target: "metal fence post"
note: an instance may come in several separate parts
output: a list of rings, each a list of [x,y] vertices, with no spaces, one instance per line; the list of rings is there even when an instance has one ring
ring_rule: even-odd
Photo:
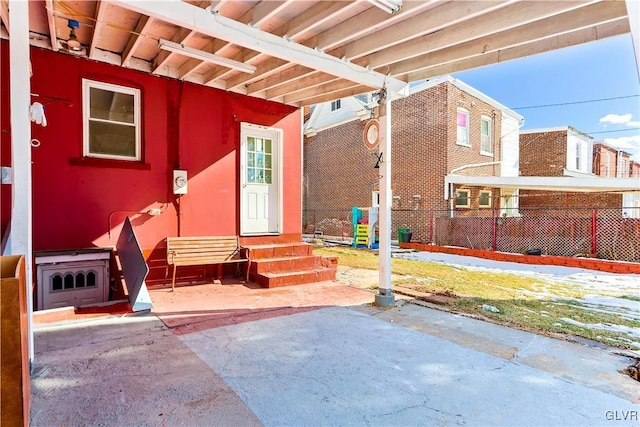
[[[592,237],[592,241],[591,250],[592,254],[596,254],[597,252],[597,209],[592,209],[592,231],[591,229]]]
[[[492,241],[492,250],[495,251],[497,250],[497,211],[494,206],[493,213],[493,220]]]
[[[434,217],[434,213],[433,209],[430,209],[429,212],[429,244],[433,244],[433,234],[434,232],[433,227],[434,223],[433,221]]]

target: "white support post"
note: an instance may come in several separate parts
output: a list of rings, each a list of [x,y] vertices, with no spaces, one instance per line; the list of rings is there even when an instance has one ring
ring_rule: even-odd
[[[380,116],[379,116],[381,140],[379,146],[379,155],[381,155],[381,161],[379,165],[380,181],[379,232],[379,293],[375,295],[375,304],[380,307],[388,307],[394,305],[394,297],[391,287],[391,207],[392,203],[391,180],[391,145],[391,98],[383,91],[379,102],[380,108]]]
[[[32,364],[34,357],[34,343],[32,325],[33,307],[32,278],[32,187],[31,160],[31,124],[29,116],[30,98],[30,56],[29,33],[29,2],[18,0],[9,0],[9,16],[11,27],[9,43],[11,119],[11,165],[13,170],[12,193],[12,206],[10,235],[7,244],[7,253],[25,256],[26,278],[26,290],[28,317],[29,357]]]

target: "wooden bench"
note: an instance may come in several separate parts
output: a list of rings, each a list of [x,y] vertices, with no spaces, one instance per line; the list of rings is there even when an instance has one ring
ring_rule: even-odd
[[[219,268],[217,272],[221,275],[222,264],[229,263],[237,263],[250,262],[250,259],[242,257],[241,248],[238,236],[208,236],[204,237],[167,237],[167,270],[169,265],[173,265],[172,292],[175,287],[175,279],[177,266],[209,265],[218,264]],[[249,268],[247,268],[247,275],[248,277]]]

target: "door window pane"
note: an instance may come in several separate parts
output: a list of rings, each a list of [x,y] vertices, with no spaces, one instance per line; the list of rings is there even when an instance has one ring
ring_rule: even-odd
[[[272,184],[272,149],[273,147],[272,140],[263,138],[247,137],[247,154],[247,183],[253,183]]]

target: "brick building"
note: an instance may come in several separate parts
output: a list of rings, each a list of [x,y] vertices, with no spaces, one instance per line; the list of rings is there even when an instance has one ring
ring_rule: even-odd
[[[603,142],[595,142],[593,150],[593,173],[599,176],[606,177],[620,177],[618,178],[632,177],[632,163],[630,159],[630,154],[624,151],[615,148]]]
[[[510,196],[518,190],[458,184],[451,193],[451,200],[445,200],[445,176],[452,173],[463,176],[518,176],[518,131],[522,117],[489,97],[458,80],[448,76],[429,81],[414,88],[409,96],[392,102],[392,158],[393,230],[400,226],[411,228],[417,236],[424,235],[424,217],[416,213],[431,210],[446,212],[450,209],[460,215],[473,210],[492,214],[492,207],[504,207],[518,199]],[[367,121],[375,115],[371,97],[360,96],[315,106],[305,124],[304,152],[303,205],[306,213],[303,227],[307,232],[320,231],[326,234],[339,234],[351,222],[345,215],[354,206],[366,207],[374,205],[378,188],[377,152],[368,150],[363,143],[363,131]]]
[[[640,217],[639,207],[640,193],[627,193],[620,191],[569,191],[571,185],[568,178],[589,178],[596,180],[603,178],[611,179],[621,178],[627,181],[632,175],[633,168],[629,153],[614,148],[603,142],[593,142],[592,137],[570,126],[554,128],[525,130],[520,133],[520,170],[523,177],[557,177],[566,179],[566,187],[559,191],[524,189],[520,191],[520,208],[531,209],[530,214],[548,215],[554,208],[604,208],[621,209],[617,215],[628,217]],[[563,179],[555,181],[559,189],[563,185]]]

